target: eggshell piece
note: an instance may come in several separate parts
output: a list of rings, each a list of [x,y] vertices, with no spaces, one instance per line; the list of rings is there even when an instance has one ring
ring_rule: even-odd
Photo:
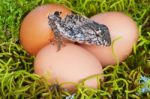
[[[43,47],[52,41],[53,41],[54,37],[54,35],[51,29],[48,24],[48,16],[49,14],[53,14],[56,11],[60,11],[61,13],[62,11],[61,16],[63,19],[66,15],[71,13],[71,11],[67,8],[64,6],[60,4],[47,4],[38,7],[32,10],[24,19],[21,25],[20,32],[20,39],[21,43],[25,50],[31,54],[32,55],[36,55],[37,52]]]
[[[98,14],[91,17],[91,20],[93,20],[101,24],[105,24],[109,29],[112,41],[113,44],[110,47],[96,46],[83,45],[83,47],[89,51],[98,58],[102,65],[105,66],[109,65],[113,65],[117,63],[117,61],[120,62],[126,59],[132,51],[133,45],[137,43],[138,37],[138,28],[135,21],[130,17],[124,14],[125,13],[117,12],[108,12],[106,13]],[[114,53],[113,51],[114,49]]]
[[[89,76],[96,74],[102,74],[102,67],[97,58],[87,51],[81,47],[73,44],[69,44],[69,43],[59,51],[57,53],[57,47],[56,45],[52,45],[50,44],[41,49],[37,55],[34,62],[34,72],[46,78],[49,82],[53,83],[57,83],[72,82],[77,83],[81,81],[83,79]],[[90,87],[95,88],[97,88],[97,79],[96,77],[88,80],[87,80],[85,84]],[[68,88],[70,90],[74,90],[74,88],[75,88],[73,84],[66,84],[62,87]]]

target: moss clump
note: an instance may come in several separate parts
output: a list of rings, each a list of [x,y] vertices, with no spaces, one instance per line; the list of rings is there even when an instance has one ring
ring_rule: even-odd
[[[65,97],[71,95],[67,91],[57,86],[50,87],[50,85],[43,79],[33,73],[33,61],[34,57],[28,55],[22,48],[19,43],[19,32],[20,24],[25,15],[29,12],[34,8],[40,5],[48,3],[60,3],[65,5],[75,12],[83,14],[89,17],[95,14],[103,12],[112,11],[121,11],[127,14],[133,18],[137,23],[140,31],[139,36],[138,44],[133,48],[133,53],[123,62],[115,66],[109,66],[104,69],[105,82],[98,81],[100,84],[99,89],[93,89],[83,86],[83,82],[79,83],[77,86],[78,91],[72,96],[76,99],[100,99],[98,98],[107,99],[131,99],[150,98],[150,93],[142,93],[143,83],[140,83],[142,75],[149,76],[150,72],[150,34],[150,1],[148,0],[33,0],[35,1],[27,0],[1,0],[0,3],[0,98],[5,99],[17,99],[21,98],[22,99],[27,98],[34,99],[38,98],[55,99],[65,99]],[[148,82],[150,81],[146,82],[146,86],[150,83]],[[97,77],[97,75],[94,76]]]

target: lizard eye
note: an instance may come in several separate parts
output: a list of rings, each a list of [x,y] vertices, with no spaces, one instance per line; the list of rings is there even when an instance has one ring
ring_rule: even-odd
[[[56,11],[54,13],[55,16],[59,16],[62,12]]]

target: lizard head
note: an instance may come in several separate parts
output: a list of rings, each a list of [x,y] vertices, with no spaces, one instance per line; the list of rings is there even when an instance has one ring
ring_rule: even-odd
[[[57,21],[61,20],[60,14],[63,12],[55,11],[54,14],[49,14],[48,19],[55,21]]]

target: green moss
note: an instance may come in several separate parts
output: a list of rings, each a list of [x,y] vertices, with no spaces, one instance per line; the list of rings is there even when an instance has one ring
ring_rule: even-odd
[[[112,11],[120,11],[125,13],[130,16],[136,21],[139,28],[139,37],[138,44],[134,46],[132,54],[123,62],[114,66],[109,66],[104,69],[104,74],[105,80],[102,82],[98,80],[99,84],[99,89],[93,89],[86,87],[88,86],[83,86],[85,81],[90,78],[84,79],[80,84],[76,85],[78,90],[73,97],[76,99],[100,99],[98,98],[107,99],[112,99],[110,98],[119,99],[131,99],[150,98],[150,94],[148,93],[143,94],[140,88],[143,88],[139,82],[142,75],[150,76],[150,16],[150,0],[31,0],[1,0],[0,3],[0,98],[5,99],[22,99],[26,98],[35,99],[39,97],[49,99],[60,99],[70,95],[67,91],[63,89],[58,86],[54,86],[50,87],[50,85],[45,80],[41,78],[37,75],[33,73],[33,61],[34,57],[28,55],[22,48],[19,43],[19,32],[20,24],[25,15],[29,12],[34,8],[40,5],[48,3],[60,3],[65,5],[75,12],[85,15],[89,17],[95,14],[103,12]],[[90,76],[99,78],[99,75]],[[148,82],[145,84],[147,85],[150,83]]]

